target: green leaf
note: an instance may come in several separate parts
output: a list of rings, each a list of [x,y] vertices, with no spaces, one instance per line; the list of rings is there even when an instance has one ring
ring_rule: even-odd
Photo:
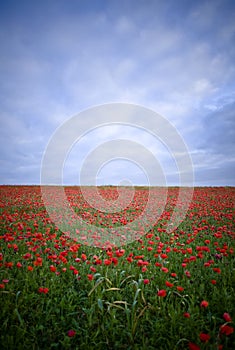
[[[103,309],[103,303],[102,299],[98,299],[98,306],[101,311],[103,311],[104,307]]]

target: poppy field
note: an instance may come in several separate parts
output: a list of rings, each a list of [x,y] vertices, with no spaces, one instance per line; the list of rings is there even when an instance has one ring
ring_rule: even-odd
[[[80,232],[80,240],[70,236],[59,229],[49,216],[42,199],[40,186],[0,186],[0,337],[0,349],[135,349],[216,350],[235,349],[235,260],[234,256],[235,238],[235,223],[234,219],[235,187],[199,187],[194,189],[193,197],[185,218],[174,231],[169,233],[166,228],[174,208],[179,190],[176,186],[168,189],[166,206],[160,217],[149,231],[131,243],[117,247],[113,245],[96,247],[88,245],[85,238],[88,232]],[[105,229],[115,227],[117,232],[119,228],[134,220],[142,211],[146,204],[148,189],[144,187],[136,187],[134,198],[128,207],[116,213],[103,213],[91,207],[83,198],[79,187],[66,187],[65,192],[74,212],[88,222]],[[107,200],[117,197],[117,187],[107,186],[99,188],[100,194]],[[156,193],[161,193],[161,188],[155,188]]]

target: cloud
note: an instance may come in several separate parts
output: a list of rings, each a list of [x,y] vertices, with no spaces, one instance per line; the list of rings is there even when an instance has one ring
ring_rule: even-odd
[[[211,153],[222,155],[226,158],[234,157],[235,151],[235,102],[226,105],[220,109],[206,116],[204,120],[204,124],[205,136],[202,142],[201,147],[202,147]]]
[[[168,118],[185,140],[196,164],[198,171],[198,181],[203,182],[204,174],[211,171],[212,164],[205,158],[208,153],[219,168],[232,169],[232,155],[234,151],[233,116],[235,61],[234,37],[235,33],[234,16],[235,7],[233,1],[204,1],[181,3],[173,1],[148,1],[148,7],[145,1],[95,1],[91,4],[87,2],[58,0],[57,1],[34,3],[27,1],[10,5],[1,3],[0,66],[1,79],[0,94],[2,108],[0,113],[1,127],[1,158],[4,163],[1,181],[6,182],[37,181],[41,158],[50,137],[57,127],[68,118],[89,107],[110,102],[121,102],[134,103],[149,107]],[[114,127],[113,135],[124,134],[126,138],[141,138],[137,131],[117,131]],[[169,175],[175,172],[163,150],[161,156]],[[103,141],[98,132],[90,146]],[[215,175],[214,183],[221,183],[220,170]],[[82,150],[84,157],[90,148],[84,143]],[[153,148],[151,143],[141,135],[149,150]],[[226,165],[220,162],[220,157],[228,159]],[[12,168],[21,170],[13,172]]]
[[[201,136],[198,142],[198,148],[192,155],[194,162],[194,167],[197,178],[201,184],[204,180],[208,185],[210,182],[213,184],[217,183],[225,185],[233,185],[234,181],[235,165],[235,111],[235,101],[217,110],[212,112],[205,117],[202,123],[203,127],[201,131]]]

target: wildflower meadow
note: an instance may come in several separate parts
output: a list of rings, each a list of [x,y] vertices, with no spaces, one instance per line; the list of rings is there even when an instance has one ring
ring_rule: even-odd
[[[0,308],[0,349],[101,349],[196,350],[203,349],[218,350],[235,349],[235,263],[234,255],[235,229],[234,215],[235,187],[199,187],[194,189],[194,194],[185,218],[174,231],[169,233],[166,228],[172,213],[179,190],[176,186],[168,188],[166,205],[160,217],[147,233],[130,243],[118,247],[114,245],[94,246],[87,244],[86,237],[89,232],[79,232],[79,239],[61,231],[51,219],[43,203],[40,186],[0,186]],[[105,229],[115,227],[116,231],[139,216],[145,206],[149,189],[136,186],[134,198],[128,207],[116,213],[103,213],[91,207],[83,198],[80,187],[64,187],[68,200],[76,215],[80,216],[84,221]],[[117,196],[117,188],[113,186],[105,186],[98,189],[106,201]],[[161,195],[161,188],[155,188],[156,194]]]

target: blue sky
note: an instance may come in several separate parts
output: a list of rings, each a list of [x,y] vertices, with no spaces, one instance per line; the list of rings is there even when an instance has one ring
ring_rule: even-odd
[[[1,105],[0,114],[0,184],[39,184],[42,157],[51,136],[60,125],[74,115],[93,106],[116,102],[136,104],[152,109],[166,118],[184,139],[193,162],[195,185],[212,186],[229,185],[235,187],[235,2],[226,0],[202,1],[121,0],[79,1],[72,0],[26,1],[8,1],[0,2],[0,101]],[[126,139],[140,142],[155,155],[164,170],[167,185],[178,184],[177,170],[173,161],[163,146],[151,139],[151,135],[140,135],[140,131],[126,128],[108,126],[101,130],[97,129],[76,145],[66,159],[64,167],[64,184],[76,184],[82,162],[92,150],[108,140],[122,137]],[[97,177],[97,184],[115,184],[127,178],[135,184],[145,184],[147,175],[134,163],[124,159],[112,160],[101,168]],[[92,170],[87,164],[87,174]]]

